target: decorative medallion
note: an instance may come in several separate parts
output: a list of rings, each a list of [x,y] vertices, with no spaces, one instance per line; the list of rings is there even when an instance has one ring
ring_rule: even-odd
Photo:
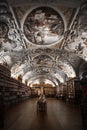
[[[64,31],[64,22],[62,18],[58,12],[57,12],[53,9],[49,7],[39,7],[35,9],[30,12],[26,18],[24,22],[23,29],[26,39],[32,43],[39,45],[48,45],[53,44],[57,42],[62,38]]]

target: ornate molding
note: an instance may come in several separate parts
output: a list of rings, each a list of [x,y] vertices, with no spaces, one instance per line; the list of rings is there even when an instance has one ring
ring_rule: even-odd
[[[72,51],[77,54],[86,61],[87,61],[87,3],[83,3],[85,4],[82,4],[76,17],[75,21],[74,21],[72,26],[65,38],[66,39],[64,43],[64,49],[69,50],[67,51]]]

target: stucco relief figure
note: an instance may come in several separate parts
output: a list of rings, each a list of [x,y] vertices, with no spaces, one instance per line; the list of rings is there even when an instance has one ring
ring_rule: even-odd
[[[80,12],[78,23],[78,33],[82,35],[83,38],[87,38],[87,4],[86,4],[82,6]]]
[[[5,23],[1,22],[0,23],[0,38],[5,38],[7,35],[8,31],[8,27]]]

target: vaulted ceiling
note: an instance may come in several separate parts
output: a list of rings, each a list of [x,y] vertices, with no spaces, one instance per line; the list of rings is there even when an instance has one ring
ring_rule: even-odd
[[[57,86],[61,82],[65,82],[67,79],[72,78],[77,76],[81,76],[83,72],[87,70],[87,34],[87,5],[86,1],[80,0],[70,0],[72,1],[67,0],[67,1],[63,0],[59,1],[60,0],[50,0],[46,1],[40,0],[37,1],[33,0],[8,0],[7,2],[3,0],[2,3],[0,0],[0,63],[6,65],[9,69],[10,67],[12,77],[17,78],[21,75],[23,83],[27,82],[27,84],[32,86],[33,84],[40,83],[50,83],[54,85],[52,86]]]

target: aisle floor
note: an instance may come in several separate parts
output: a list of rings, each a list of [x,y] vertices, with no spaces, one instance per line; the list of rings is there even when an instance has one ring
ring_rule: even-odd
[[[30,99],[26,101],[17,105],[13,106],[9,109],[8,110],[5,115],[5,130],[83,130],[82,127],[82,123],[80,110],[78,106],[68,103],[55,99],[47,99],[47,113],[43,112],[38,112],[37,114],[37,99]]]

